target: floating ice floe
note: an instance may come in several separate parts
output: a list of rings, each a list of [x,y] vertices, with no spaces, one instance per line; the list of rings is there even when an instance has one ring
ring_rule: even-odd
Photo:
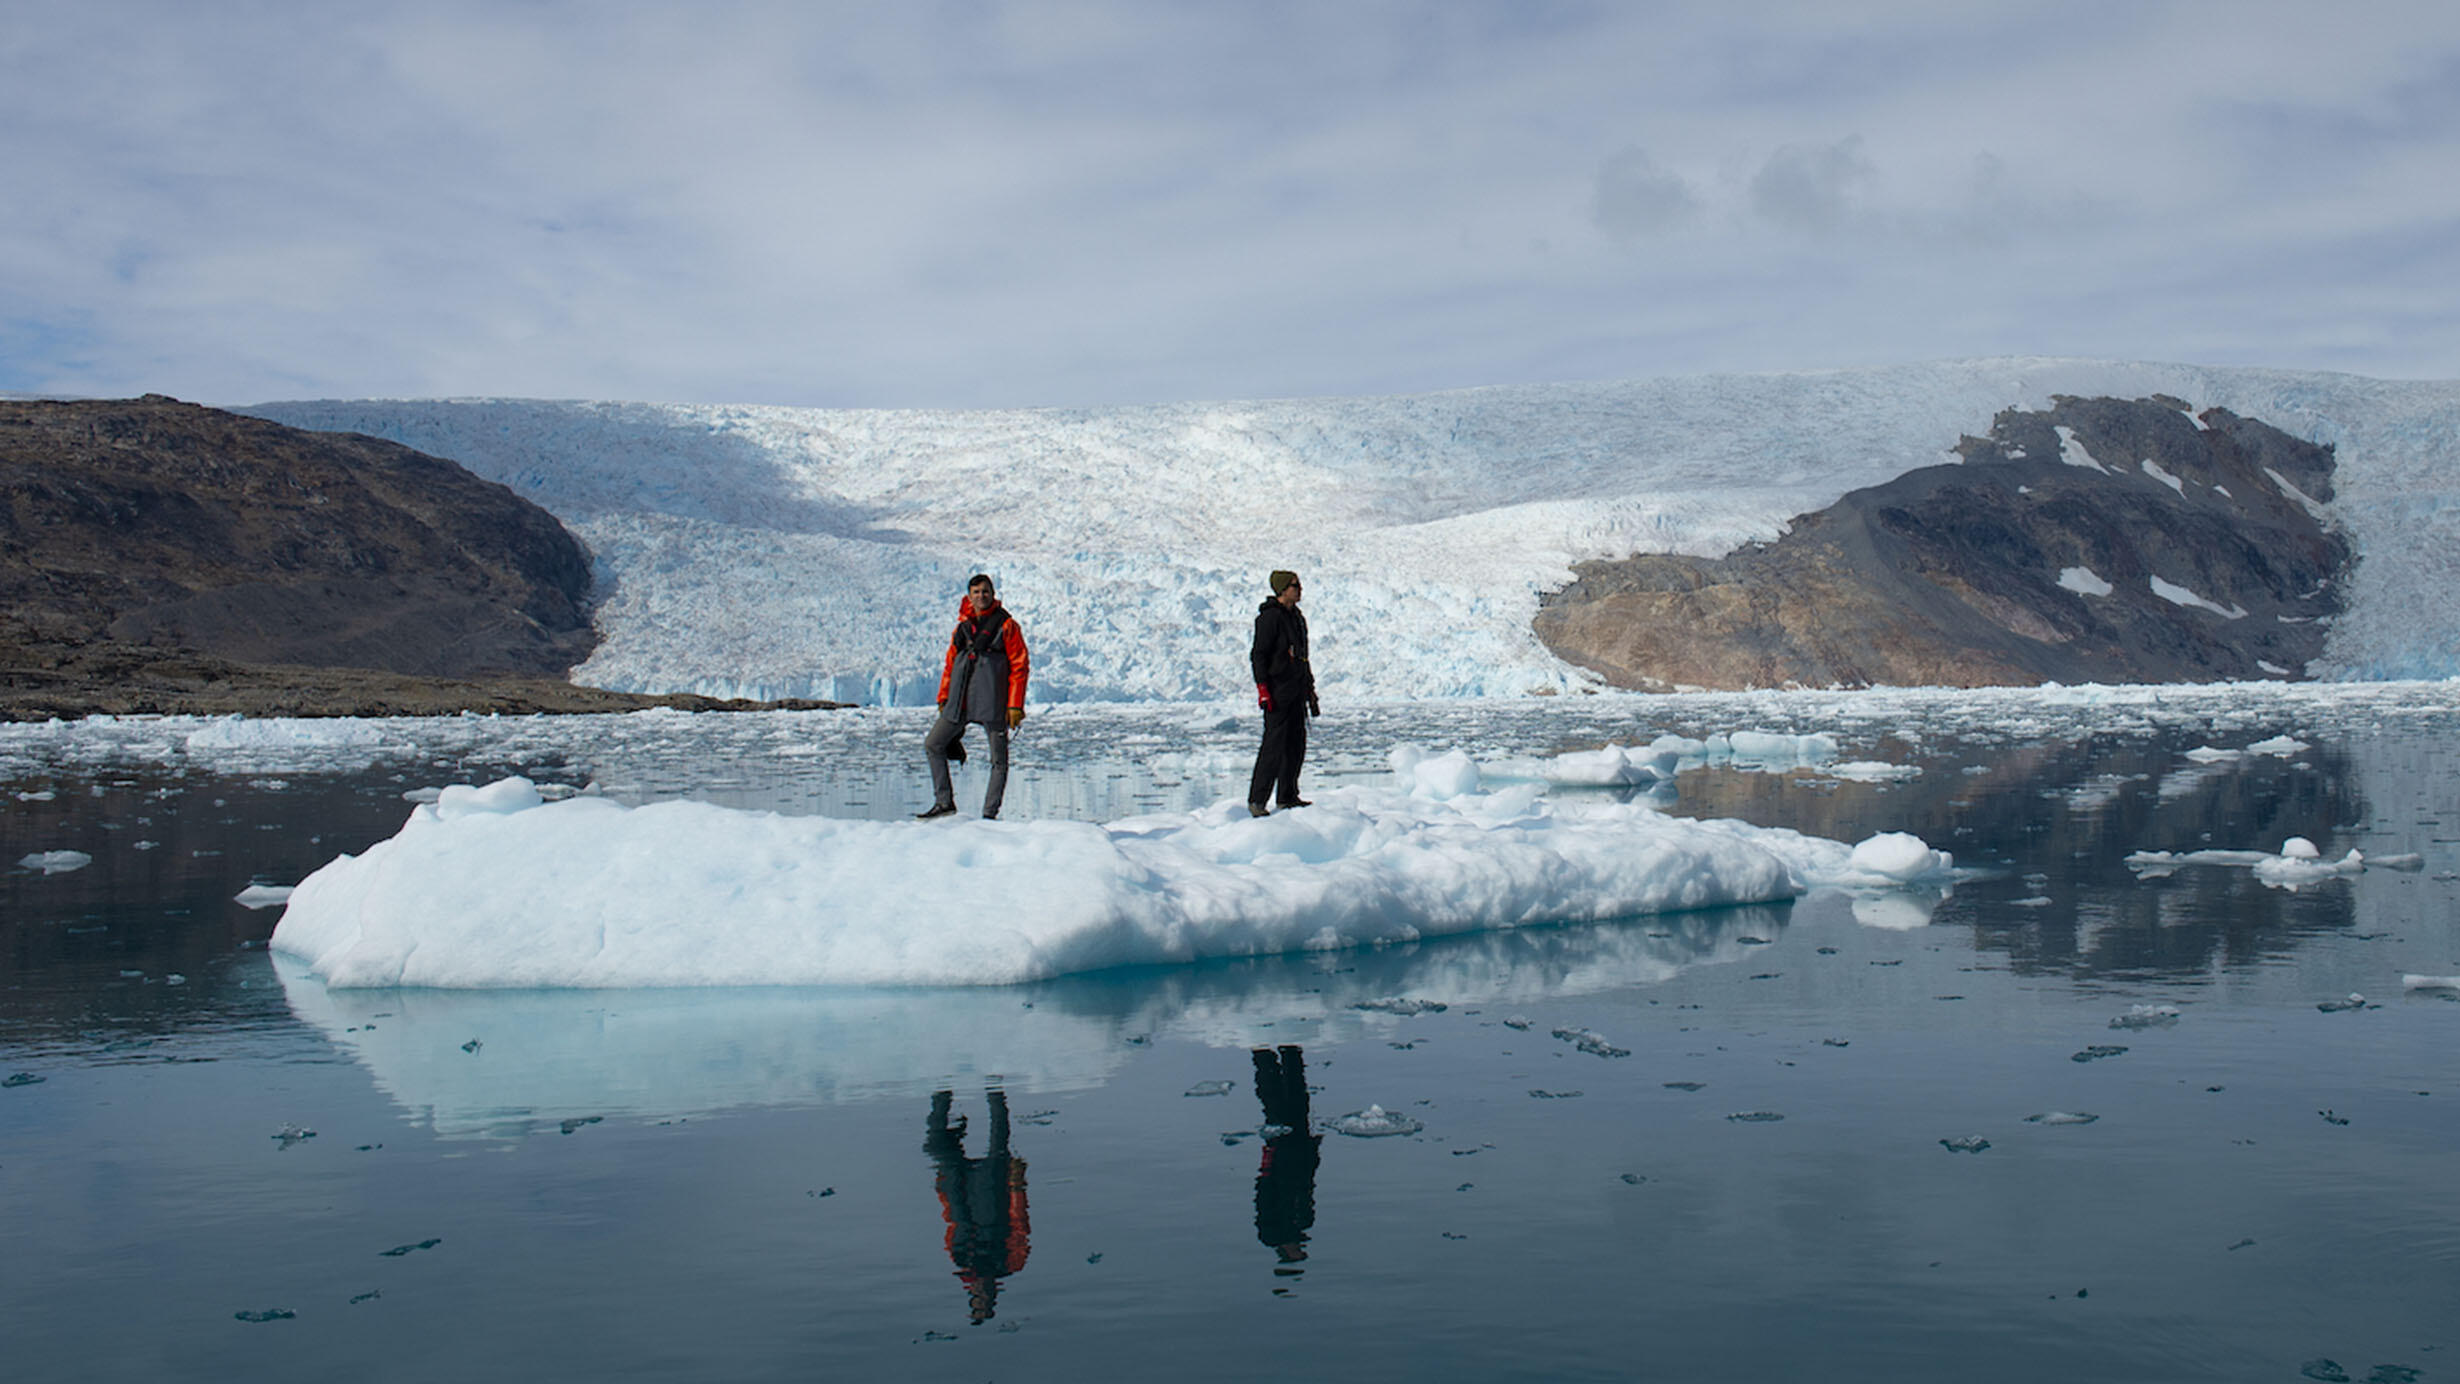
[[[1542,759],[1510,758],[1483,767],[1486,777],[1498,780],[1539,782],[1562,787],[1611,787],[1649,784],[1672,779],[1684,769],[1710,765],[1775,772],[1830,765],[1840,752],[1835,738],[1827,733],[1795,734],[1746,730],[1713,734],[1703,739],[1663,733],[1645,745],[1606,745],[1595,751],[1572,751]],[[1833,774],[1870,766],[1849,764],[1824,770]],[[1414,746],[1396,750],[1395,769],[1406,773],[1397,757]],[[1885,766],[1893,772],[1905,766]]]
[[[1326,1122],[1326,1127],[1334,1132],[1355,1137],[1368,1138],[1415,1134],[1424,1129],[1421,1122],[1404,1114],[1384,1110],[1380,1105],[1371,1104],[1365,1110],[1347,1113]]]
[[[2404,990],[2447,990],[2460,991],[2460,975],[2440,976],[2409,973],[2401,977]]]
[[[1854,761],[1825,767],[1821,772],[1831,777],[1862,782],[1885,782],[1904,781],[1919,777],[1922,771],[1919,766],[1881,761]]]
[[[1978,1153],[1992,1147],[1990,1141],[1977,1135],[1943,1138],[1937,1141],[1951,1153]]]
[[[1449,1007],[1443,1002],[1397,997],[1355,1001],[1350,1007],[1357,1010],[1383,1012],[1407,1017],[1427,1013],[1442,1013]]]
[[[2054,1126],[2084,1125],[2096,1122],[2100,1117],[2096,1114],[2080,1112],[2052,1111],[2026,1117],[2026,1122]]]
[[[1182,1093],[1186,1097],[1212,1097],[1228,1095],[1235,1087],[1235,1082],[1223,1079],[1199,1081]]]
[[[94,857],[82,851],[62,849],[28,854],[20,859],[19,866],[49,875],[73,871],[89,865]]]
[[[375,748],[385,744],[381,729],[367,721],[353,718],[250,718],[234,715],[215,719],[184,737],[184,745],[190,752],[356,748]]]
[[[1593,1030],[1577,1027],[1555,1028],[1551,1035],[1560,1040],[1572,1043],[1577,1050],[1601,1057],[1614,1058],[1630,1056],[1630,1050],[1614,1044]]]
[[[252,884],[234,896],[234,901],[252,910],[260,909],[287,902],[293,893],[295,886],[281,886]]]
[[[2166,1004],[2137,1004],[2132,1006],[2127,1014],[2113,1017],[2108,1026],[2113,1029],[2136,1030],[2174,1026],[2182,1014],[2177,1006]]]
[[[2161,878],[2186,865],[2250,867],[2258,880],[2270,887],[2291,889],[2329,879],[2362,874],[2368,863],[2362,852],[2354,848],[2338,860],[2325,860],[2311,839],[2290,836],[2277,854],[2240,850],[2201,850],[2179,853],[2160,851],[2134,851],[2124,861],[2142,879]],[[2407,857],[2397,857],[2394,869],[2407,867]]]
[[[396,836],[322,867],[296,886],[272,944],[336,986],[531,987],[1004,984],[1126,965],[1361,947],[1459,934],[1794,899],[1814,886],[1887,891],[1951,871],[1952,859],[1908,835],[1888,834],[1852,847],[1787,830],[1675,818],[1634,803],[1549,801],[1529,787],[1440,797],[1359,786],[1324,791],[1310,810],[1251,819],[1240,802],[1111,822],[875,822],[745,811],[685,800],[631,808],[591,795],[548,804],[526,779],[453,786],[412,811]]]

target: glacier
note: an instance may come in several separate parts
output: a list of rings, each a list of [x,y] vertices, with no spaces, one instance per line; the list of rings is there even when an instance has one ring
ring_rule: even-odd
[[[1826,372],[1502,387],[1398,397],[1169,404],[1098,409],[874,410],[487,399],[282,402],[239,410],[298,427],[368,433],[453,459],[551,510],[590,546],[598,566],[601,646],[573,680],[619,690],[913,704],[930,699],[954,603],[971,571],[992,571],[1034,647],[1034,701],[1209,700],[1244,688],[1247,631],[1271,568],[1303,572],[1326,698],[1506,697],[1592,688],[1593,676],[1553,658],[1529,630],[1542,593],[1570,580],[1572,563],[1655,551],[1710,556],[1781,535],[1788,518],[1912,469],[1953,460],[1952,446],[2007,407],[2047,407],[2053,394],[2173,397],[2255,418],[2338,450],[2337,497],[2326,507],[2359,554],[2346,607],[2311,674],[2345,680],[2448,677],[2460,667],[2460,382],[2120,361],[2015,358]]]

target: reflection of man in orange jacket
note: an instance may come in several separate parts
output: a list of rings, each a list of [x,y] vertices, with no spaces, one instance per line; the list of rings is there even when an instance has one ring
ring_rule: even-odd
[[[964,761],[962,738],[966,724],[982,724],[991,757],[982,817],[993,820],[1000,814],[1007,774],[1009,733],[1023,721],[1029,670],[1028,651],[1019,626],[999,602],[990,576],[978,573],[970,579],[946,656],[938,690],[939,714],[924,742],[934,795],[932,807],[917,815],[928,820],[956,812],[949,761]]]
[[[990,1142],[983,1158],[968,1158],[964,1151],[965,1118],[959,1115],[951,1129],[951,1091],[943,1090],[933,1094],[924,1147],[936,1164],[935,1183],[947,1225],[946,1247],[969,1297],[970,1318],[976,1325],[994,1316],[999,1280],[1021,1269],[1028,1257],[1030,1232],[1024,1160],[1009,1153],[1009,1113],[1004,1090],[989,1090]]]

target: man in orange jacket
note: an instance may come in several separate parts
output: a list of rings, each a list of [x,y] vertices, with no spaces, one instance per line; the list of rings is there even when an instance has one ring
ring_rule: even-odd
[[[961,738],[967,723],[983,725],[990,753],[989,780],[982,811],[983,819],[996,819],[1003,803],[1008,767],[1009,733],[1023,722],[1029,667],[1028,650],[1020,628],[998,601],[991,577],[978,573],[970,578],[947,653],[938,690],[939,716],[926,736],[925,747],[934,795],[933,806],[917,815],[924,820],[952,815],[956,812],[949,760],[963,757]]]

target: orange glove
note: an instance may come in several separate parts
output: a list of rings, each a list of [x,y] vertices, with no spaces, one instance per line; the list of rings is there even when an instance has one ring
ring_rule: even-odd
[[[1007,726],[1012,730],[1020,726],[1026,715],[1024,708],[1020,707],[1011,707],[1007,709]]]

